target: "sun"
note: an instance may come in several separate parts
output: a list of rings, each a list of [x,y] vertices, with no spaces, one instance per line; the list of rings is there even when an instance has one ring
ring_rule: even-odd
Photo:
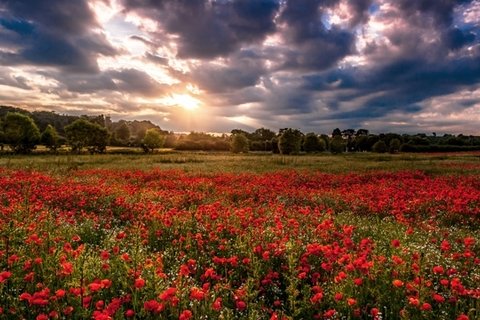
[[[179,106],[188,111],[193,111],[199,108],[201,104],[201,102],[193,97],[187,94],[173,94],[172,97],[174,104]]]

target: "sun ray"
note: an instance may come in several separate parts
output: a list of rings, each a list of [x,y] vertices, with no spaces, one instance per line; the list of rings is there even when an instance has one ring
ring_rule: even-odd
[[[188,94],[171,94],[172,104],[176,105],[184,109],[189,111],[193,111],[199,108],[202,103],[201,102],[201,101],[195,98]]]

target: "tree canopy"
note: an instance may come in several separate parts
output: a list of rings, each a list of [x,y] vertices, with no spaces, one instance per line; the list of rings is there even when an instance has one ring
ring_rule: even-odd
[[[85,147],[92,153],[101,153],[105,152],[109,139],[109,134],[106,128],[96,123],[93,123],[85,119],[77,119],[71,124],[65,127],[65,131],[68,142],[71,147],[73,152],[81,152]]]
[[[29,116],[15,112],[8,112],[5,117],[3,128],[5,142],[10,145],[10,148],[16,153],[29,153],[34,150],[40,138],[40,132],[34,121]]]
[[[243,134],[234,134],[232,139],[231,146],[231,150],[233,153],[237,153],[248,152],[249,150],[249,141],[247,137]]]
[[[281,154],[298,154],[301,149],[301,144],[303,135],[300,130],[296,129],[288,128],[280,130],[281,134],[278,141],[278,147]]]
[[[145,136],[144,136],[142,145],[145,152],[153,152],[154,150],[162,147],[165,141],[165,137],[156,129],[153,128],[146,130]]]
[[[59,137],[57,132],[53,126],[49,124],[41,134],[40,143],[52,151],[56,151],[59,146]]]

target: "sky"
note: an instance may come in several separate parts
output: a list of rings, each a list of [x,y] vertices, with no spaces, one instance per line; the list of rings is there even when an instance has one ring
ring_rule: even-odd
[[[235,128],[252,131],[263,126],[274,130],[287,127],[297,128],[305,132],[329,133],[335,128],[365,128],[373,132],[480,134],[480,0],[69,0],[0,0],[0,105],[11,105],[31,110],[45,110],[65,114],[105,114],[116,120],[150,120],[166,130],[177,131],[228,132]]]

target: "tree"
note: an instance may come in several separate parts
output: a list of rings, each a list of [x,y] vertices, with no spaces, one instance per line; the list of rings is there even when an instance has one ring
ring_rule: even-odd
[[[247,137],[243,134],[234,134],[232,139],[231,146],[231,151],[234,153],[248,153],[249,149],[249,141]]]
[[[343,153],[345,150],[346,144],[341,135],[336,135],[331,139],[330,146],[330,152],[334,154],[336,154]]]
[[[353,151],[354,147],[353,141],[353,137],[355,134],[355,130],[353,129],[347,129],[340,132],[342,133],[342,137],[346,138],[347,142],[346,144],[347,150],[348,151]]]
[[[5,117],[4,132],[4,138],[6,143],[10,145],[11,149],[16,153],[29,153],[34,150],[40,138],[40,132],[33,119],[26,115],[15,112],[8,112]]]
[[[378,140],[374,145],[373,144],[372,151],[378,153],[383,153],[387,152],[387,147],[386,143],[382,140]]]
[[[321,139],[320,137],[318,142],[319,142],[317,151],[320,152],[325,152],[323,151],[327,150],[327,145],[326,141],[322,138]]]
[[[87,149],[88,149],[90,153],[94,154],[95,153],[104,153],[106,152],[106,148],[109,142],[110,135],[107,128],[95,123],[93,123],[93,125],[91,129],[92,131],[90,140],[89,140]]]
[[[271,141],[276,135],[276,133],[269,129],[263,128],[259,128],[258,130],[257,128],[253,134],[253,135],[259,138],[259,140],[264,141]]]
[[[146,132],[142,142],[142,147],[145,152],[152,152],[156,149],[162,147],[165,141],[165,137],[156,129],[153,128],[146,130]]]
[[[320,138],[320,142],[321,141],[323,140],[325,148],[324,146],[324,149],[322,151],[328,150],[329,148],[329,144],[330,140],[329,136],[325,134],[321,134],[319,138]]]
[[[320,142],[318,136],[314,133],[308,133],[307,135],[306,133],[303,143],[303,148],[305,152],[309,153],[314,152],[318,152],[320,147]]]
[[[358,129],[356,133],[357,138],[359,136],[368,136],[369,132],[369,130],[365,129]]]
[[[168,148],[174,148],[176,146],[177,138],[174,133],[169,133],[171,134],[166,135],[164,145],[163,147]]]
[[[46,128],[41,135],[40,139],[40,143],[52,151],[55,152],[59,146],[59,139],[58,134],[56,130],[53,126],[49,124]]]
[[[124,145],[128,143],[130,138],[130,130],[126,122],[124,121],[123,120],[115,131],[115,137],[120,143],[124,144]]]
[[[355,136],[354,142],[356,151],[362,152],[365,151],[369,151],[368,138],[366,135],[361,135],[356,137]]]
[[[278,144],[278,137],[273,137],[271,141],[272,153],[277,154],[281,153],[280,152]]]
[[[298,154],[300,151],[303,134],[297,129],[286,128],[281,130],[281,134],[278,141],[278,147],[281,154]]]
[[[92,153],[105,153],[109,138],[109,134],[106,128],[96,123],[93,123],[85,119],[77,119],[72,124],[68,125],[64,128],[69,145],[71,146],[72,152],[81,152],[83,148],[87,148]]]
[[[399,139],[395,138],[391,140],[389,146],[389,152],[391,153],[395,153],[399,151],[400,150],[401,142]]]
[[[3,126],[3,122],[1,118],[0,121],[0,150],[3,151],[4,147],[5,140],[5,136]]]
[[[340,129],[339,128],[335,128],[332,133],[332,137],[341,136],[342,136],[342,133]]]

